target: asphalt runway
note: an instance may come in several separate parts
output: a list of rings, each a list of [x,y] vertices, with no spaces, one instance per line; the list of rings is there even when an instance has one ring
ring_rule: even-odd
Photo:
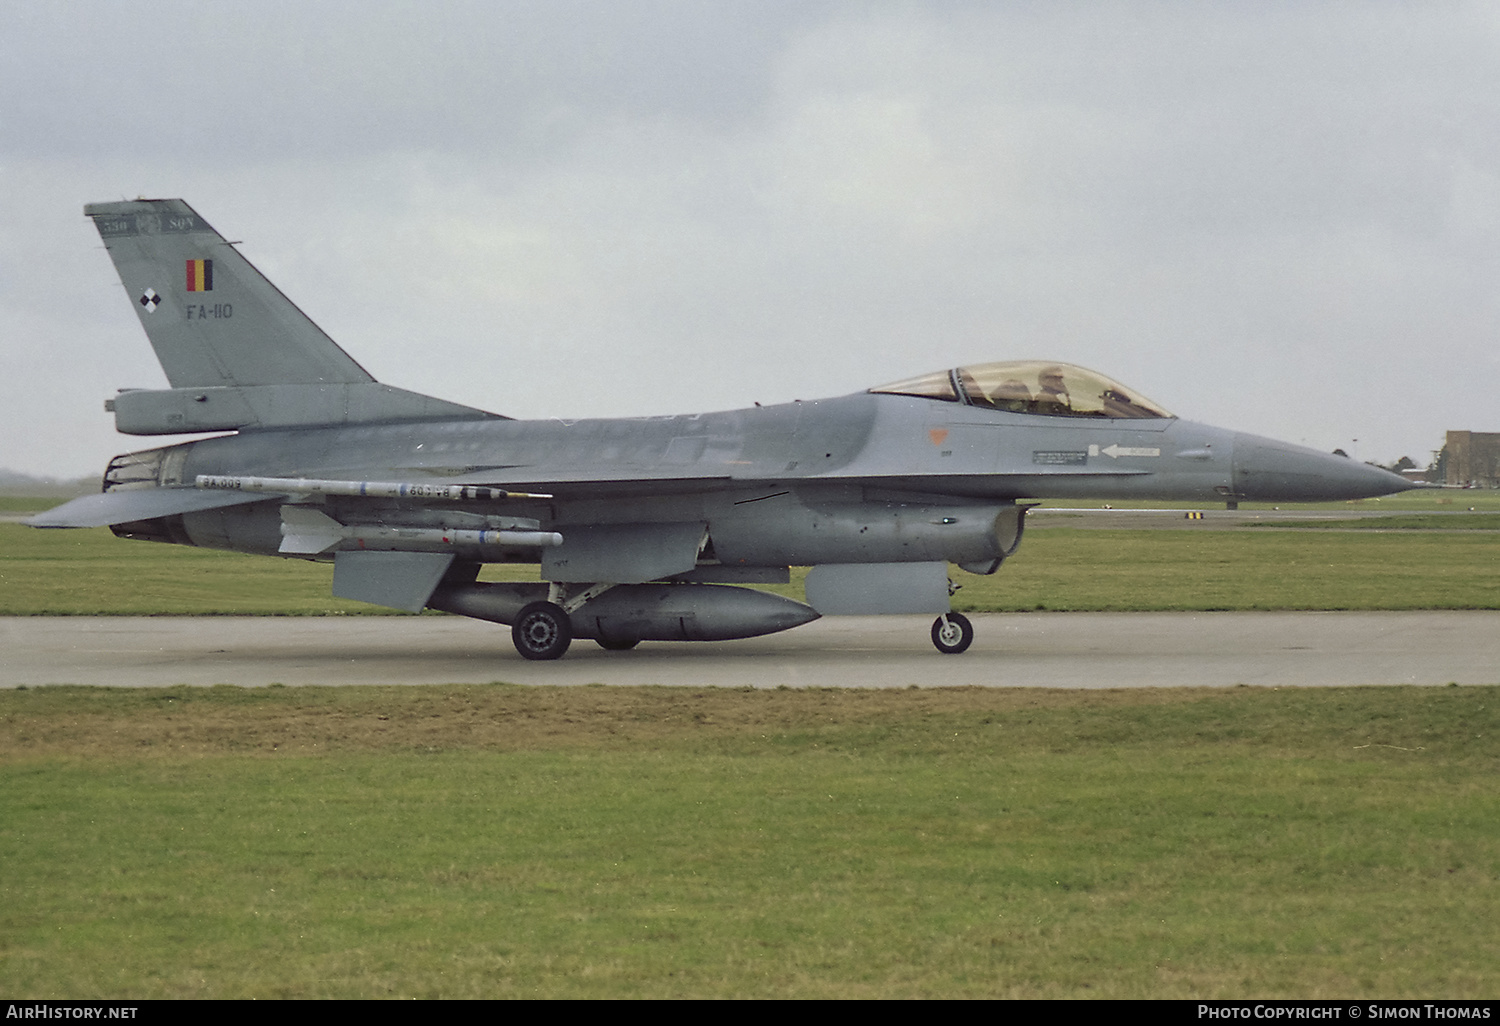
[[[1422,612],[1128,613],[1035,613],[974,615],[976,642],[965,655],[945,657],[929,645],[929,617],[836,617],[763,638],[713,643],[644,643],[632,652],[606,652],[591,642],[577,642],[559,662],[532,663],[515,654],[506,628],[457,617],[0,617],[0,687],[65,683],[114,686],[488,683],[791,687],[1017,686],[1067,688],[1211,686],[1301,686],[1500,683],[1500,611]]]

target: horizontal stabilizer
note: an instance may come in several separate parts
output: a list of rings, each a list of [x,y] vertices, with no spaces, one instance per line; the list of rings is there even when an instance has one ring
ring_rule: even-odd
[[[25,521],[29,526],[41,528],[83,528],[107,526],[270,500],[284,500],[288,496],[275,494],[250,494],[235,492],[205,492],[197,488],[140,488],[122,489],[80,497]]]

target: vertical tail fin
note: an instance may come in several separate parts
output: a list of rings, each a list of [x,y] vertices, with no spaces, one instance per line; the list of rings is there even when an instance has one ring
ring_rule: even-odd
[[[181,199],[88,204],[84,213],[94,221],[168,380],[176,388],[327,383],[361,383],[375,380]]]
[[[93,220],[172,388],[168,391],[127,390],[106,405],[115,412],[117,429],[128,434],[157,434],[313,425],[484,418],[496,415],[378,383],[180,198],[88,204],[84,213]]]

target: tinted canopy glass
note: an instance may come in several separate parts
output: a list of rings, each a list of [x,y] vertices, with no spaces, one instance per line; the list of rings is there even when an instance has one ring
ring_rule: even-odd
[[[1134,391],[1105,376],[1077,366],[1045,361],[1014,361],[970,365],[947,372],[937,372],[871,389],[873,393],[898,394],[961,402],[983,408],[1040,415],[1126,419],[1169,418],[1174,415]]]

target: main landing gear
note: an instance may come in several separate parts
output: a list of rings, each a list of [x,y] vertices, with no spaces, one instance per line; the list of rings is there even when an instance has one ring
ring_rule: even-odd
[[[550,601],[537,601],[524,606],[518,614],[512,627],[512,640],[519,654],[529,660],[550,660],[560,658],[569,648],[572,638],[572,626],[569,614],[560,606]]]
[[[542,661],[558,659],[568,650],[573,639],[573,625],[569,606],[577,607],[607,590],[610,585],[593,585],[569,599],[558,586],[553,585],[562,601],[533,601],[523,606],[515,616],[511,630],[513,643],[519,654],[527,660]],[[959,613],[949,612],[938,617],[932,624],[931,639],[938,651],[945,654],[960,654],[971,646],[975,632],[968,618]],[[621,651],[633,648],[640,641],[638,637],[604,635],[595,639],[606,650]]]
[[[614,583],[604,582],[590,584],[571,594],[567,585],[552,581],[549,585],[548,600],[531,602],[521,608],[512,625],[512,639],[517,650],[525,659],[538,661],[558,659],[567,651],[573,639],[573,629],[571,615],[587,603],[615,587]],[[633,647],[640,639],[606,638],[597,639],[600,645],[609,650],[621,650]]]
[[[542,661],[560,658],[569,649],[572,639],[572,624],[568,612],[561,606],[549,601],[537,601],[529,604],[521,609],[512,628],[512,638],[517,651],[527,660]],[[626,651],[638,646],[640,638],[601,637],[595,641],[607,651]]]
[[[943,654],[958,654],[967,650],[973,642],[974,630],[969,620],[961,614],[950,612],[938,617],[932,625],[931,636],[934,646]]]

